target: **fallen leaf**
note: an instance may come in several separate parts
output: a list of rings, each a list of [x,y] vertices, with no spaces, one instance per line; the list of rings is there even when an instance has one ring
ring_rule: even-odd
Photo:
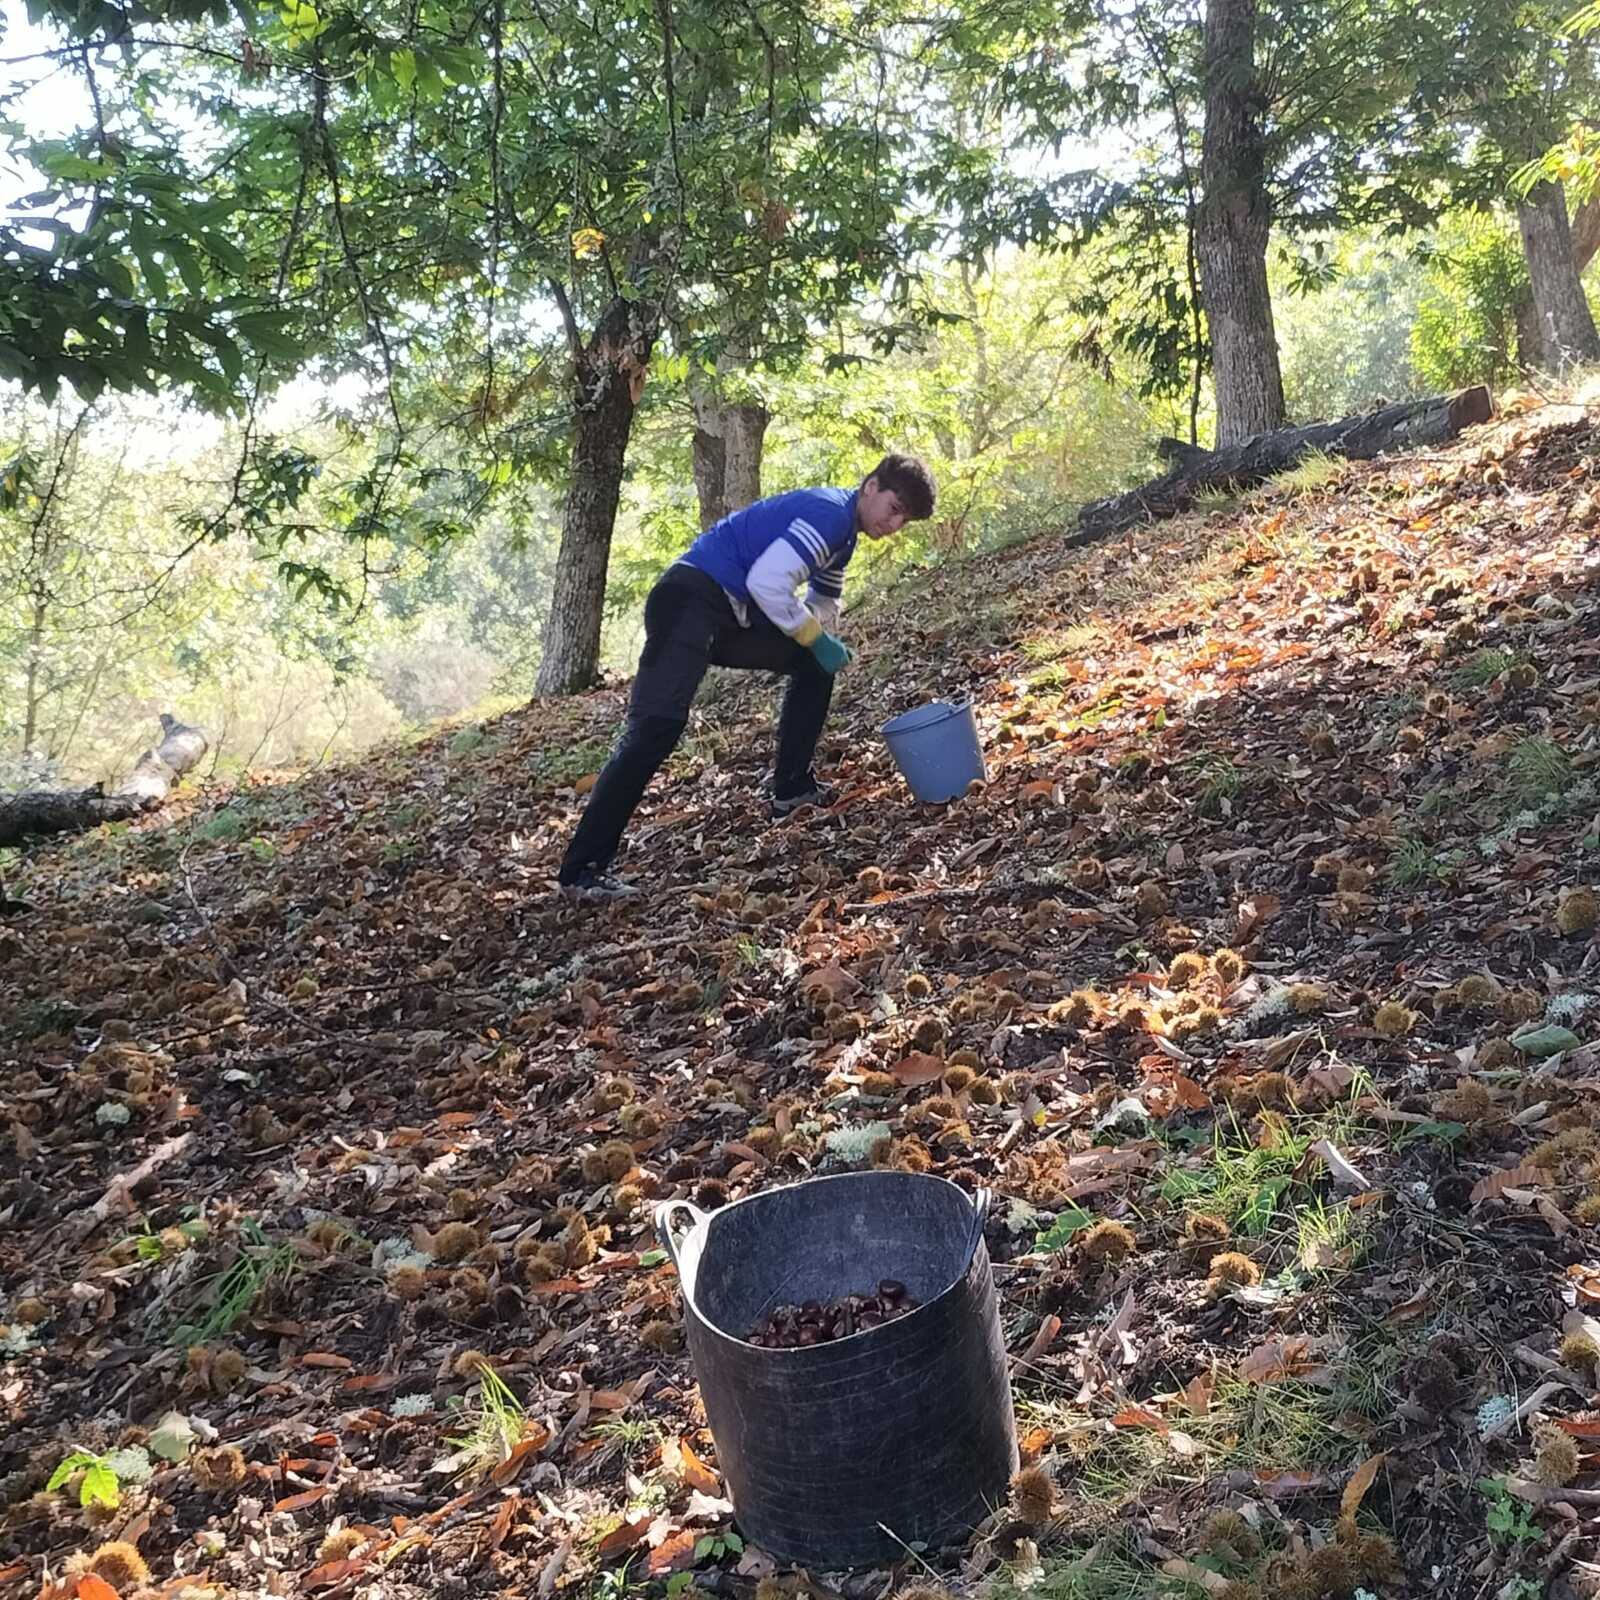
[[[662,1446],[662,1465],[669,1474],[678,1478],[692,1489],[714,1496],[722,1494],[723,1486],[720,1477],[696,1455],[686,1438],[668,1439]]]
[[[1281,902],[1278,896],[1268,893],[1258,893],[1238,905],[1236,917],[1235,940],[1241,944],[1247,943],[1254,932],[1272,918],[1280,908]]]
[[[1191,1413],[1198,1416],[1208,1415],[1212,1390],[1211,1381],[1203,1375],[1196,1375],[1185,1388],[1184,1399]]]
[[[598,773],[585,773],[576,779],[573,786],[574,794],[579,797],[587,794],[596,784],[598,777]]]
[[[300,1366],[342,1370],[351,1368],[354,1364],[350,1359],[336,1354],[317,1352],[303,1354],[299,1359]]]
[[[510,1451],[505,1461],[497,1464],[490,1474],[491,1481],[497,1486],[503,1486],[516,1478],[529,1457],[542,1449],[549,1441],[551,1435],[548,1429],[539,1424],[531,1424],[532,1429]]]
[[[688,1568],[694,1564],[697,1535],[690,1530],[680,1530],[664,1540],[650,1552],[647,1564],[647,1570],[651,1576],[657,1577]]]
[[[1249,1382],[1268,1383],[1294,1377],[1315,1382],[1327,1381],[1329,1368],[1313,1354],[1312,1340],[1302,1336],[1268,1341],[1255,1349],[1240,1363],[1239,1376]]]
[[[596,1549],[596,1556],[602,1560],[633,1550],[643,1543],[653,1520],[649,1513],[630,1521],[625,1521],[604,1538]]]
[[[1149,1426],[1164,1434],[1169,1431],[1169,1424],[1160,1416],[1147,1408],[1136,1405],[1128,1405],[1119,1410],[1110,1420],[1112,1425],[1118,1427]]]
[[[1380,1452],[1367,1460],[1355,1469],[1342,1494],[1340,1508],[1342,1517],[1353,1515],[1371,1487],[1386,1457],[1386,1453]]]
[[[838,1002],[849,998],[858,992],[861,986],[858,980],[846,972],[836,963],[831,963],[802,977],[799,986],[803,994],[817,989],[825,992],[831,1001]]]
[[[930,1082],[942,1076],[947,1069],[947,1064],[942,1058],[918,1051],[912,1051],[890,1069],[894,1077],[905,1086],[916,1086]]]
[[[308,1507],[327,1497],[332,1491],[331,1485],[324,1485],[278,1500],[273,1507],[274,1512],[291,1512]]]
[[[370,1564],[370,1557],[355,1558],[340,1558],[318,1565],[303,1575],[299,1581],[302,1589],[315,1589],[333,1586],[362,1571]]]
[[[119,1591],[106,1580],[93,1573],[86,1573],[79,1576],[76,1590],[79,1600],[120,1600]]]
[[[1268,1496],[1275,1499],[1295,1498],[1301,1495],[1326,1488],[1330,1481],[1326,1473],[1318,1469],[1299,1469],[1279,1472],[1260,1470],[1255,1473],[1256,1486]]]
[[[1487,1199],[1502,1195],[1507,1188],[1542,1188],[1549,1184],[1549,1175],[1546,1170],[1532,1164],[1525,1163],[1511,1169],[1492,1173],[1479,1181],[1472,1189],[1469,1197],[1472,1205],[1476,1205]]]
[[[1310,1152],[1323,1158],[1336,1185],[1364,1192],[1372,1187],[1369,1181],[1338,1149],[1329,1139],[1322,1139],[1310,1146]]]

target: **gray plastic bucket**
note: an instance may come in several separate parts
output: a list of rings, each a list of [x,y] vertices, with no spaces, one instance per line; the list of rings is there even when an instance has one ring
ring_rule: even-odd
[[[975,718],[970,702],[936,702],[912,710],[887,721],[880,730],[895,761],[917,800],[926,803],[941,803],[961,795],[972,781],[987,776]]]

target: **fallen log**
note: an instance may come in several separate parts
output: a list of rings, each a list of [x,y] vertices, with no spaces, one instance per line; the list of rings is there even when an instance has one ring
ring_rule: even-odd
[[[160,717],[162,741],[143,752],[126,779],[108,794],[100,783],[82,789],[57,791],[37,790],[0,798],[0,846],[12,846],[28,836],[84,831],[106,822],[127,820],[161,806],[175,783],[201,760],[209,746],[203,731],[163,713]]]
[[[1488,389],[1478,386],[1450,395],[1391,405],[1363,415],[1260,434],[1222,450],[1208,451],[1169,437],[1158,442],[1157,453],[1172,464],[1164,474],[1130,491],[1093,502],[1080,509],[1076,531],[1067,536],[1067,544],[1083,544],[1188,510],[1202,491],[1232,491],[1253,486],[1292,467],[1311,451],[1353,459],[1370,459],[1385,453],[1443,443],[1458,436],[1466,427],[1487,421],[1494,411]]]

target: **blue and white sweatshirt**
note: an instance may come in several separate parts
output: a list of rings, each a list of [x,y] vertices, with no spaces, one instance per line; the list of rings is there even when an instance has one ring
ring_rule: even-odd
[[[730,514],[700,535],[681,560],[712,577],[726,592],[742,625],[748,626],[748,604],[753,601],[778,628],[808,644],[820,627],[836,625],[845,569],[855,549],[858,491],[830,487],[797,490],[758,501]],[[807,581],[810,612],[795,596],[801,581]]]

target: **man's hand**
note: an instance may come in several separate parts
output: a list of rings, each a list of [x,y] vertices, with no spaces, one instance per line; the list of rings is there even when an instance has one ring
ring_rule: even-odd
[[[821,632],[808,646],[819,663],[830,675],[835,674],[850,662],[852,654],[848,647],[836,636],[827,632]]]

